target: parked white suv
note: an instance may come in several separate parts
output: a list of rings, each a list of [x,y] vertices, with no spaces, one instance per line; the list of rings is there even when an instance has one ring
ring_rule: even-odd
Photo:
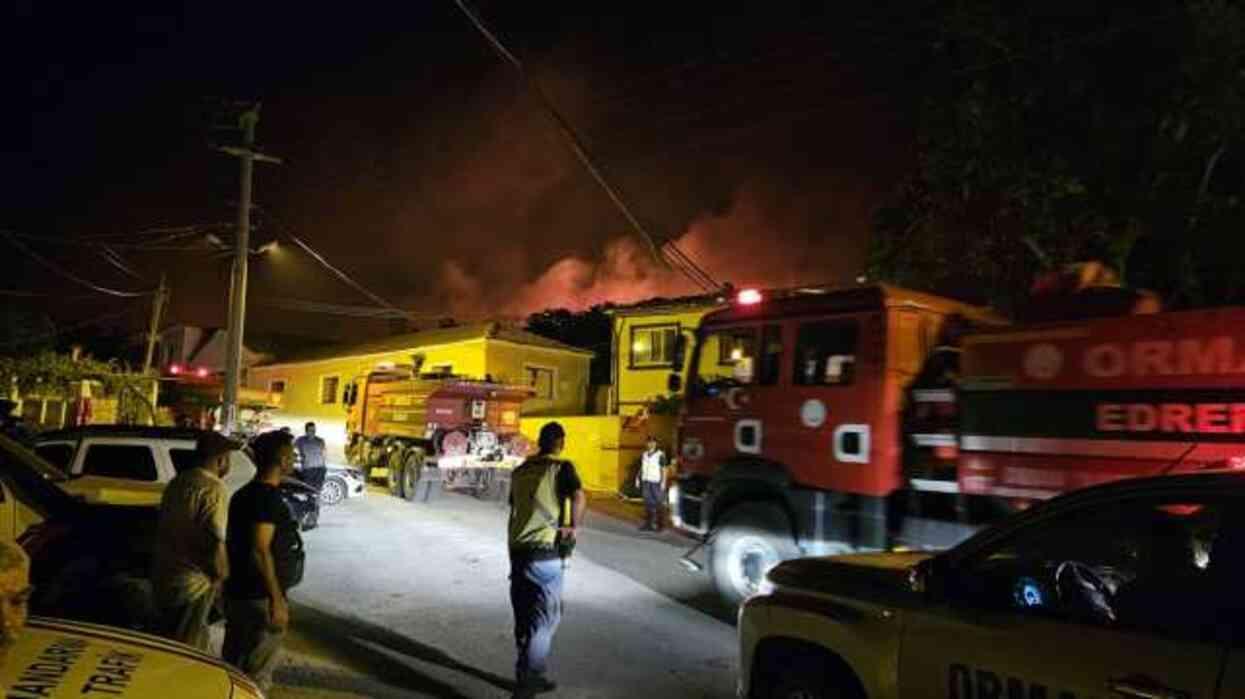
[[[64,490],[89,501],[117,504],[158,504],[164,486],[180,471],[197,465],[195,454],[197,435],[183,430],[132,428],[117,428],[109,426],[57,431],[44,434],[35,441],[34,452],[69,475],[69,480],[61,485]],[[231,468],[224,480],[231,495],[255,477],[256,467],[245,453],[238,451],[231,454]]]
[[[42,434],[35,442],[34,452],[67,474],[68,479],[56,484],[68,493],[90,502],[127,505],[158,505],[165,485],[180,471],[197,465],[195,449],[200,430],[180,428],[117,426],[100,425],[55,431]],[[319,516],[319,494],[301,481],[286,478],[281,487],[282,494],[304,529],[315,528]],[[231,454],[231,468],[224,480],[231,495],[254,478],[257,468],[245,450]]]

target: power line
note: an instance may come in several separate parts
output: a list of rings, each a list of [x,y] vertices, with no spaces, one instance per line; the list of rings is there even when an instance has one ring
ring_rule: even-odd
[[[444,313],[413,313],[385,308],[328,303],[308,300],[275,298],[277,299],[264,299],[257,303],[263,307],[309,313],[341,316],[370,319],[412,319],[421,317],[431,319],[445,317]]]
[[[288,237],[301,249],[336,276],[342,281],[384,308],[400,313],[405,317],[413,317],[410,313],[398,307],[372,292],[351,278],[348,274],[329,263],[325,258],[296,236],[287,232]]]
[[[27,246],[7,231],[0,231],[0,236],[4,237],[11,244],[46,268],[72,281],[99,293],[124,298],[135,298],[150,295],[152,291],[135,292],[118,290],[96,284],[85,279],[73,273],[39,254]]]
[[[17,290],[0,290],[0,296],[20,298],[52,298],[62,300],[93,298],[98,298],[97,294],[77,294],[67,295],[62,293],[50,292],[36,292]]]
[[[670,257],[662,252],[663,247],[677,248],[676,244],[668,238],[660,243],[636,217],[620,195],[608,182],[595,164],[577,133],[556,108],[549,97],[535,80],[529,75],[520,59],[508,49],[500,40],[467,5],[465,0],[455,0],[458,7],[496,52],[516,69],[521,79],[538,99],[545,111],[568,142],[577,158],[622,214],[634,231],[642,237],[649,247],[655,261],[665,267],[670,267]],[[705,287],[705,277],[688,268],[676,263],[675,268],[686,275],[698,286]],[[676,251],[675,258],[681,261],[687,257]]]
[[[103,257],[115,267],[135,279],[141,281],[147,281],[139,273],[134,270],[113,250],[107,246],[102,246]]]

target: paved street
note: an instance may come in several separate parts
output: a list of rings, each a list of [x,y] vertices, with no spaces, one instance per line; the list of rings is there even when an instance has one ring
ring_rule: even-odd
[[[278,671],[276,697],[508,697],[514,657],[504,538],[505,511],[496,505],[449,493],[433,504],[410,504],[374,490],[367,496],[324,511],[320,528],[308,534],[307,579],[292,594],[295,618],[288,662]],[[676,560],[689,544],[675,535],[639,536],[629,524],[599,514],[591,515],[567,577],[564,621],[555,644],[551,675],[561,684],[554,697],[732,697],[736,657],[734,630],[708,600],[705,577],[681,569]]]

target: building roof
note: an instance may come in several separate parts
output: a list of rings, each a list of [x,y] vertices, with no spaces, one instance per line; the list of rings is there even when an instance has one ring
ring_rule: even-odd
[[[709,309],[724,305],[728,302],[728,298],[722,293],[705,294],[676,297],[657,297],[630,304],[614,306],[606,311],[609,315],[620,316],[627,316],[659,314],[690,310]]]
[[[589,357],[595,355],[591,351],[565,344],[521,329],[509,327],[497,322],[484,322],[451,327],[424,330],[396,335],[362,343],[309,348],[280,355],[265,364],[270,365],[300,363],[352,357],[382,354],[439,345],[484,339],[497,340],[539,348],[569,352]]]

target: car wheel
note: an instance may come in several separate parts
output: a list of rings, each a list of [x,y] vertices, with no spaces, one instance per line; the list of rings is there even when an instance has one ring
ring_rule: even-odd
[[[779,680],[767,695],[768,699],[859,699],[860,695],[854,688],[835,681],[819,668],[803,665],[797,665],[780,671]]]
[[[319,508],[313,506],[304,513],[301,519],[300,528],[303,531],[308,531],[316,528],[318,524]]]
[[[414,501],[418,490],[418,485],[421,478],[424,464],[424,455],[422,450],[414,449],[408,454],[401,472],[402,478],[403,497],[409,501]]]
[[[334,506],[339,504],[346,498],[347,486],[345,480],[339,477],[331,477],[326,479],[320,493],[320,497],[322,504],[329,506]]]
[[[391,494],[397,497],[403,497],[402,487],[403,483],[402,475],[404,454],[402,450],[395,450],[389,456],[387,463],[387,485]]]
[[[709,554],[711,575],[718,594],[725,604],[735,608],[749,597],[759,592],[769,570],[780,562],[797,556],[799,552],[791,533],[792,529],[786,514],[776,506],[764,504],[745,504],[727,511],[713,533]]]

